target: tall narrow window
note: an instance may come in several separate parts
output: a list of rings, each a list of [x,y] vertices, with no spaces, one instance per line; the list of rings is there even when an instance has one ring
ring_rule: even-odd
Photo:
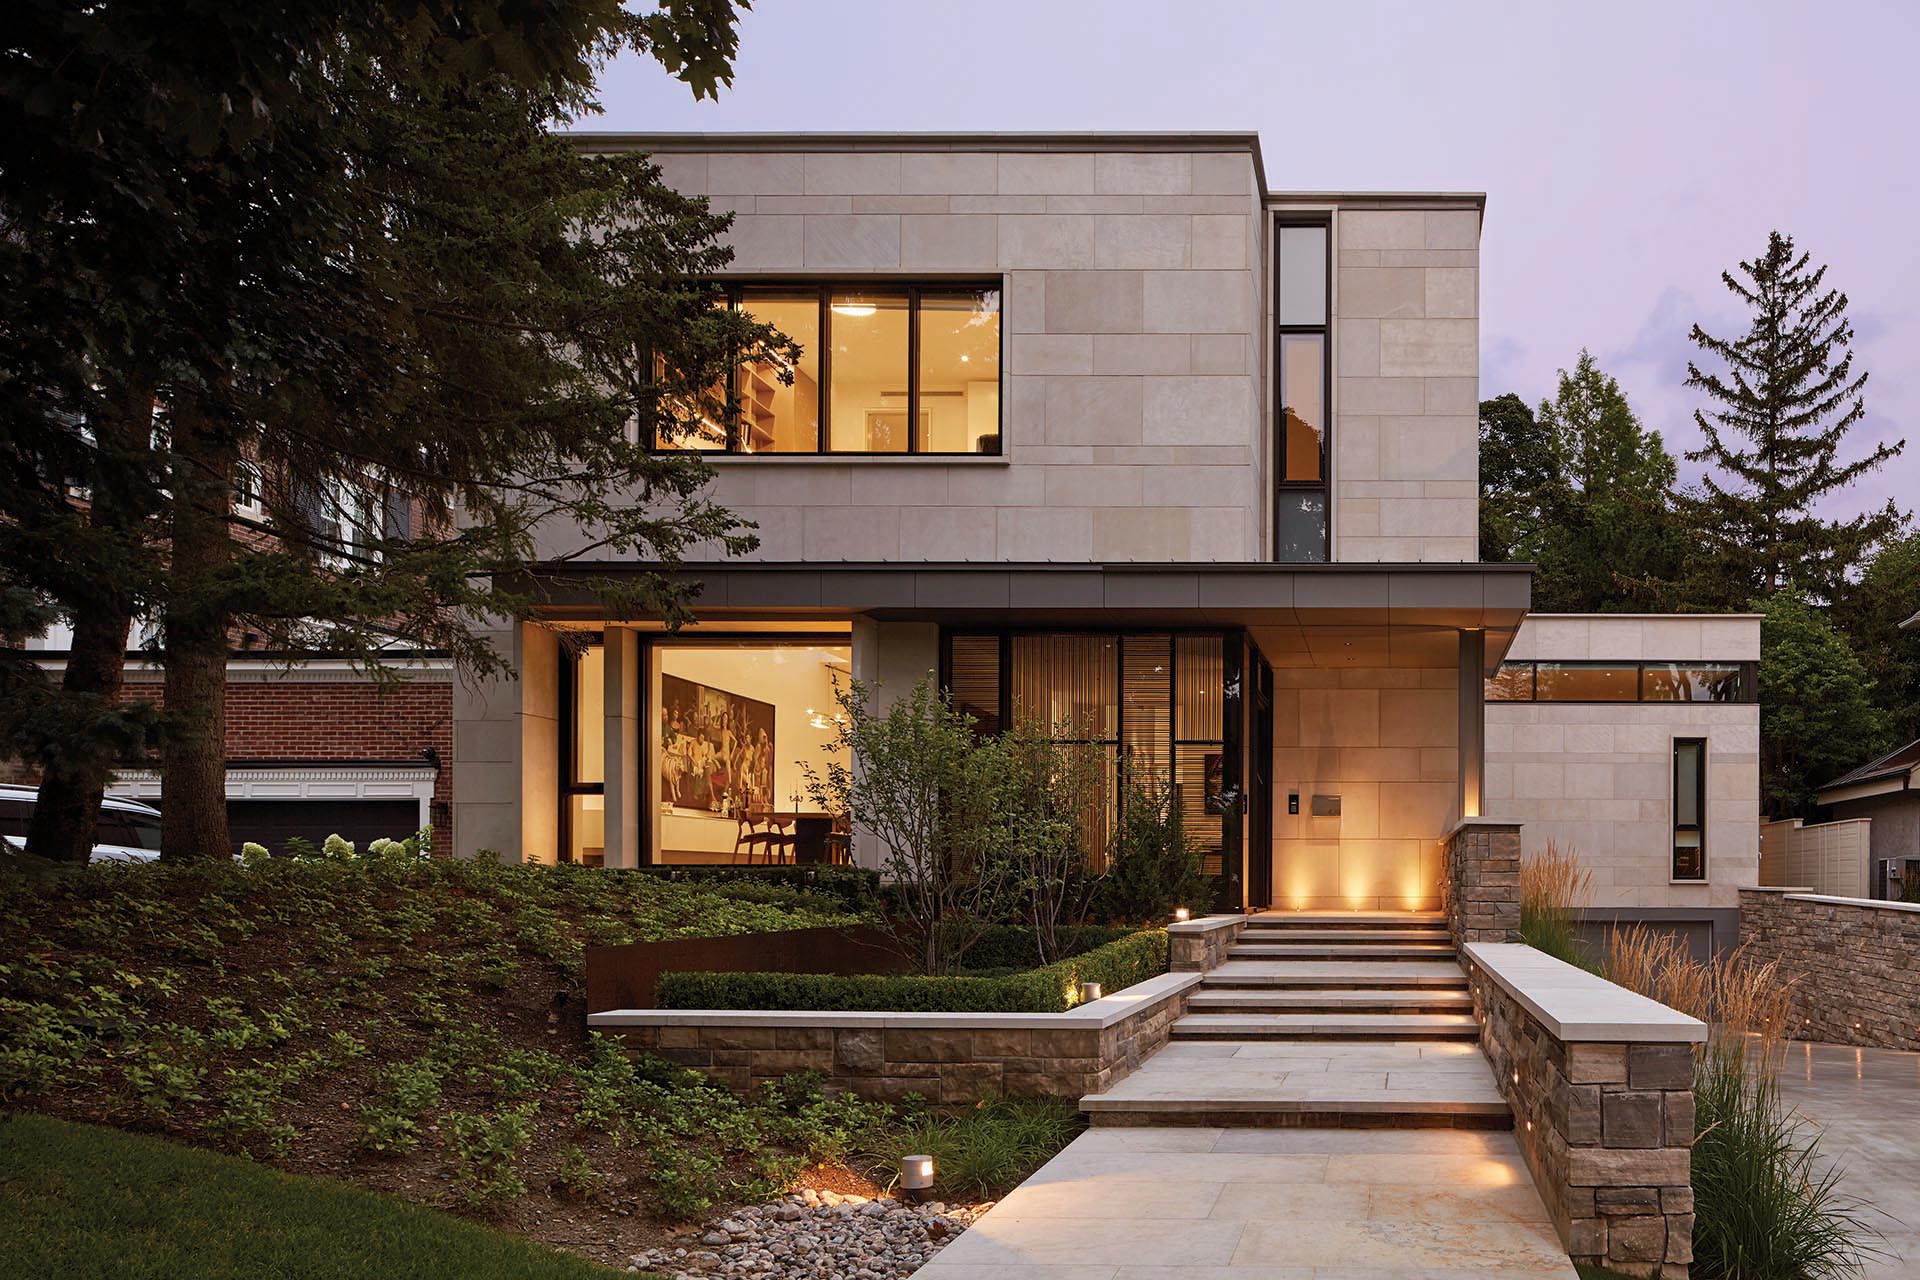
[[[740,308],[757,320],[772,325],[802,348],[795,363],[772,359],[745,361],[738,370],[739,451],[751,453],[812,453],[819,449],[820,375],[820,297],[817,289],[748,288],[742,291]]]
[[[835,289],[830,296],[831,349],[828,406],[831,450],[838,452],[906,453],[913,450],[913,435],[909,417],[909,298],[906,289]]]
[[[1672,876],[1674,880],[1706,880],[1704,836],[1706,797],[1706,741],[1702,739],[1675,739],[1673,746],[1673,843]]]
[[[991,289],[940,291],[926,289],[919,291],[918,324],[918,385],[920,433],[916,441],[917,452],[997,454],[999,447],[999,378],[1000,312],[999,291]]]
[[[1328,343],[1329,307],[1328,226],[1324,223],[1280,224],[1276,230],[1276,387],[1274,463],[1274,557],[1279,561],[1322,562],[1328,557],[1327,483],[1328,471]]]
[[[561,749],[563,821],[564,831],[560,856],[562,861],[595,866],[604,864],[605,725],[603,700],[605,673],[603,644],[592,643],[561,655],[563,726]]]

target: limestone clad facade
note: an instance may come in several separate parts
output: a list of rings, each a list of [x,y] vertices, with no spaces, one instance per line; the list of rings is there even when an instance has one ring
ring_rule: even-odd
[[[713,499],[756,526],[760,546],[743,558],[700,547],[685,572],[703,585],[696,624],[678,637],[605,617],[585,580],[642,566],[586,558],[556,567],[552,607],[497,634],[518,675],[457,694],[455,799],[463,850],[511,850],[540,861],[583,854],[577,810],[592,810],[591,856],[614,866],[673,860],[656,832],[673,725],[659,705],[662,649],[760,636],[845,647],[844,671],[891,700],[931,673],[989,718],[1037,703],[1095,717],[1115,756],[1167,768],[1220,870],[1218,907],[1431,908],[1439,903],[1447,838],[1468,819],[1518,822],[1525,851],[1573,842],[1594,871],[1601,905],[1644,912],[1730,910],[1757,848],[1756,714],[1748,703],[1485,704],[1483,686],[1508,660],[1752,660],[1758,627],[1719,620],[1529,620],[1530,568],[1480,563],[1477,541],[1481,195],[1285,191],[1251,134],[582,135],[583,149],[648,153],[670,185],[732,215],[733,260],[716,284],[735,306],[785,289],[819,307],[815,401],[802,448],[761,446],[739,425],[707,459]],[[991,298],[998,353],[940,384],[906,337],[876,400],[842,405],[832,374],[865,357],[835,337],[873,314],[861,291],[908,299],[962,290]],[[1671,885],[1670,753],[1675,737],[1708,740],[1707,881]],[[604,687],[583,730],[567,674],[582,643],[604,653]],[[967,400],[964,446],[929,452],[928,394]],[[553,557],[578,549],[578,533],[552,528],[539,543]],[[770,804],[804,817],[805,797],[777,796]],[[865,449],[841,442],[864,413]],[[597,772],[579,774],[584,731]],[[855,859],[879,856],[854,832]]]

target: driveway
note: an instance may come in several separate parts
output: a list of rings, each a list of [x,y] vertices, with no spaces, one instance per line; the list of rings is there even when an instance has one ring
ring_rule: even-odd
[[[1821,1153],[1840,1162],[1845,1191],[1872,1207],[1866,1219],[1886,1236],[1878,1245],[1890,1255],[1870,1260],[1865,1275],[1872,1280],[1909,1280],[1920,1273],[1920,1053],[1797,1042],[1789,1047],[1781,1079],[1782,1096],[1821,1131]]]

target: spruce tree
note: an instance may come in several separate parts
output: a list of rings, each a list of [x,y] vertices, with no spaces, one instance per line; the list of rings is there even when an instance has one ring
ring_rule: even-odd
[[[1690,361],[1687,385],[1705,390],[1714,407],[1694,412],[1705,441],[1687,459],[1711,464],[1700,489],[1684,505],[1707,559],[1694,591],[1698,603],[1732,605],[1793,586],[1824,602],[1835,599],[1849,570],[1905,525],[1906,516],[1893,504],[1846,519],[1826,519],[1815,512],[1821,500],[1899,455],[1905,442],[1882,443],[1855,461],[1842,461],[1841,448],[1847,433],[1865,417],[1866,371],[1855,372],[1847,297],[1824,286],[1826,266],[1810,267],[1810,254],[1797,251],[1791,238],[1775,231],[1762,254],[1721,275],[1726,286],[1753,313],[1748,331],[1735,339],[1716,338],[1694,324],[1690,339],[1725,368],[1713,373]]]

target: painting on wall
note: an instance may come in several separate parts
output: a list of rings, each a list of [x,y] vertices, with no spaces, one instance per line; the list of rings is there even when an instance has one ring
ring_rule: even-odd
[[[774,705],[670,675],[661,675],[661,802],[675,807],[722,814],[767,811],[773,807],[775,712]]]

